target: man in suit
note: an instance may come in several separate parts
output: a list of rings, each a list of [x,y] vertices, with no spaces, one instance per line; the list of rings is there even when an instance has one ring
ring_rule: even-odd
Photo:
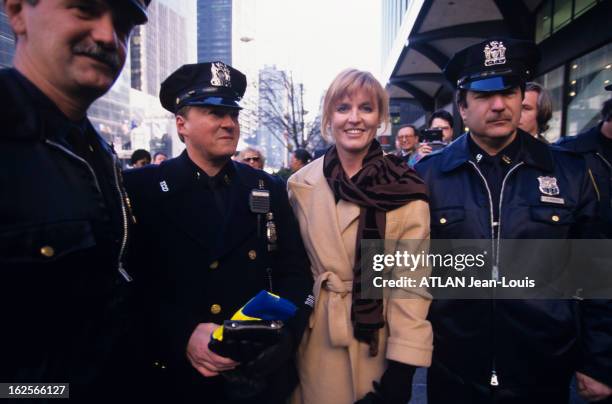
[[[293,348],[283,352],[295,352],[310,311],[312,278],[297,224],[288,203],[286,190],[282,181],[250,166],[230,160],[236,149],[240,133],[238,118],[240,107],[238,103],[246,90],[246,76],[221,62],[187,65],[181,67],[162,83],[160,97],[163,107],[175,114],[178,134],[187,148],[178,158],[125,173],[125,181],[137,221],[133,258],[140,270],[135,273],[146,284],[141,295],[151,314],[150,320],[151,362],[164,378],[173,402],[231,403],[236,392],[227,382],[227,371],[241,368],[242,364],[214,353],[208,347],[213,331],[259,291],[267,290],[290,300],[299,308],[296,316],[286,324],[288,339],[282,339]],[[273,359],[264,373],[274,373],[275,382],[263,393],[251,398],[252,402],[276,403],[282,400],[292,387],[287,368],[291,354]]]

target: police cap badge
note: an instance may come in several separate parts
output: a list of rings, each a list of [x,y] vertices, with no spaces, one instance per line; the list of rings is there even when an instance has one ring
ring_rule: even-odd
[[[486,92],[500,91],[522,85],[533,77],[535,67],[539,60],[539,52],[534,42],[507,38],[490,38],[484,41],[471,46],[456,53],[447,64],[444,70],[445,77],[457,88],[475,91]]]
[[[174,113],[184,106],[215,106],[228,108],[241,109],[239,102],[246,91],[246,76],[239,71],[220,61],[184,65],[174,72],[162,83],[160,93],[160,100],[163,107],[170,112]]]

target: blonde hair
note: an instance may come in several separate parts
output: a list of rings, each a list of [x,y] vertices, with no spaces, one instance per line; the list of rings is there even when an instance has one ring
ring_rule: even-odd
[[[376,103],[379,114],[379,123],[384,123],[386,131],[388,125],[389,105],[389,99],[387,94],[382,86],[379,82],[371,73],[354,69],[346,69],[338,74],[329,87],[325,95],[322,109],[321,132],[328,140],[332,137],[329,131],[331,124],[331,119],[334,109],[335,104],[344,98],[353,96],[358,90],[364,90]]]

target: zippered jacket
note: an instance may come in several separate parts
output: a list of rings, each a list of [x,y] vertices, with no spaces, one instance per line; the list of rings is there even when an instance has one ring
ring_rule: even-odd
[[[600,216],[603,219],[604,231],[606,238],[612,238],[612,161],[608,161],[605,157],[600,140],[601,134],[601,122],[600,124],[579,135],[570,137],[563,137],[557,143],[560,147],[571,150],[584,156],[588,168],[592,172],[596,187],[596,194],[599,202]]]
[[[612,386],[612,309],[609,301],[565,300],[433,300],[429,315],[434,333],[433,365],[453,379],[485,391],[494,386],[523,393],[566,386],[573,372],[579,370]],[[502,183],[499,201],[499,217],[494,223],[490,188],[470,150],[466,133],[440,152],[430,154],[416,165],[416,169],[430,189],[431,239],[491,239],[494,244],[500,239],[560,239],[597,238],[601,235],[594,225],[596,221],[596,198],[592,181],[586,169],[584,160],[577,154],[544,144],[519,129],[520,153],[507,172]],[[492,278],[508,275],[503,267],[490,267]],[[554,275],[557,265],[551,259],[549,271]],[[550,189],[541,189],[544,182],[556,185]],[[538,250],[522,252],[538,258]]]
[[[130,277],[122,263],[128,236],[128,212],[116,157],[106,142],[96,134],[90,123],[86,120],[84,130],[92,140],[89,145],[97,169],[76,153],[62,139],[64,134],[50,130],[49,116],[58,116],[54,104],[13,69],[0,70],[0,236],[0,317],[3,323],[0,335],[0,378],[2,382],[70,383],[70,398],[75,402],[93,402],[118,386],[113,380],[124,366],[110,359],[116,355],[130,313],[127,298],[131,288]]]

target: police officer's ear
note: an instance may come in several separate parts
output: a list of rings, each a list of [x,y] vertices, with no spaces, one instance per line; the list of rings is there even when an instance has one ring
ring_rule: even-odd
[[[4,10],[7,15],[9,22],[14,33],[16,37],[24,35],[26,32],[26,27],[24,15],[24,8],[27,7],[35,6],[38,1],[32,0],[4,0]]]
[[[182,115],[177,114],[176,117],[176,125],[178,134],[182,141],[183,141],[185,133],[189,131],[189,123],[186,117]]]
[[[191,108],[190,106],[184,106],[175,112],[175,118],[177,130],[178,135],[181,142],[184,143],[185,141],[184,137],[185,133],[189,131],[189,126],[188,115]]]

